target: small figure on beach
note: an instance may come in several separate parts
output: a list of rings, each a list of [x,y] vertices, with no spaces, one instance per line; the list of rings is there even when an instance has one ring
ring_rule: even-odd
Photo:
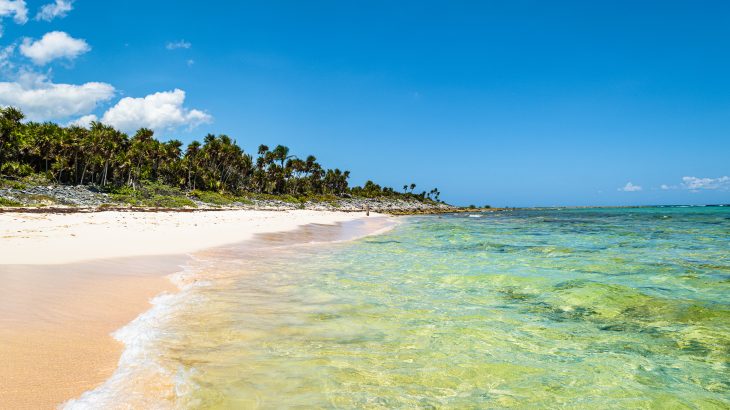
[[[366,204],[366,216],[369,216],[370,212],[370,205],[368,204]]]

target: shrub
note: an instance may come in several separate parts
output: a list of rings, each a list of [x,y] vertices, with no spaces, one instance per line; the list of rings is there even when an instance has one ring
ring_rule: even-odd
[[[211,191],[205,191],[195,190],[190,193],[190,196],[203,202],[207,204],[222,205],[229,205],[235,202],[235,197],[229,195]]]
[[[158,183],[145,182],[137,189],[127,186],[114,188],[109,191],[111,197],[115,202],[128,204],[132,206],[149,207],[178,208],[183,207],[196,207],[195,203],[186,196],[179,188],[173,187]]]
[[[144,206],[149,206],[167,208],[197,207],[193,201],[186,197],[182,197],[158,195],[144,201]]]
[[[22,206],[23,204],[17,201],[6,198],[0,197],[0,206],[5,207],[13,207]]]

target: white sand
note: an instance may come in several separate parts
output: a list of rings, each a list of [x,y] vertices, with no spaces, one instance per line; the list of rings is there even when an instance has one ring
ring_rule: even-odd
[[[104,212],[61,214],[0,213],[0,264],[59,264],[94,259],[144,255],[180,254],[246,240],[258,233],[288,231],[307,224],[330,224],[354,220],[365,216],[363,212],[350,213],[297,210],[293,211],[265,211],[232,210],[226,211],[168,212]]]

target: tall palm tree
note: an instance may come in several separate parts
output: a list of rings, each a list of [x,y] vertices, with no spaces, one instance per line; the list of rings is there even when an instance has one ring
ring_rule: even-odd
[[[188,146],[186,150],[185,156],[185,160],[187,164],[187,185],[188,189],[195,189],[196,176],[198,164],[198,156],[200,152],[201,143],[197,141],[192,141]]]
[[[293,157],[289,155],[289,148],[285,146],[281,145],[277,145],[272,152],[273,158],[276,160],[280,161],[281,167],[283,170],[285,163],[286,160]]]
[[[23,113],[18,109],[11,107],[7,107],[5,108],[0,108],[0,176],[3,172],[4,165],[7,160],[11,159],[17,147],[16,145],[18,141],[16,132],[21,126],[21,121],[24,117]]]
[[[325,169],[312,154],[303,160],[291,154],[288,146],[278,145],[271,151],[267,145],[259,145],[256,160],[249,155],[229,136],[208,134],[201,143],[193,140],[182,153],[182,143],[176,139],[162,143],[154,138],[154,131],[141,127],[131,138],[112,127],[94,121],[88,130],[77,126],[62,127],[52,123],[22,123],[23,113],[13,108],[0,108],[0,172],[21,177],[33,172],[44,173],[61,183],[84,184],[90,183],[105,186],[118,186],[127,184],[135,188],[147,180],[189,189],[201,189],[240,193],[246,191],[277,194],[324,194],[343,195],[349,192],[374,196],[406,195],[438,200],[440,193],[436,188],[418,195],[414,195],[416,184],[404,185],[402,194],[396,194],[393,189],[368,181],[363,188],[348,186],[350,172],[337,169]]]

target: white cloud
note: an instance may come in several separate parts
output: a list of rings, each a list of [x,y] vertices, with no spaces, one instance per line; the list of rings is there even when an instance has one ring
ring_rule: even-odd
[[[66,118],[71,116],[87,114],[95,109],[99,103],[110,100],[115,92],[114,87],[107,83],[91,82],[79,85],[67,84],[57,84],[52,82],[45,76],[33,73],[24,73],[14,82],[0,82],[0,106],[13,106],[21,109],[30,120],[41,121]]]
[[[35,17],[36,20],[50,21],[57,17],[62,18],[66,16],[73,8],[73,0],[55,0],[55,2],[42,6],[40,10]]]
[[[179,89],[171,91],[154,93],[142,98],[135,98],[127,97],[122,99],[104,114],[101,121],[105,124],[111,125],[125,132],[131,132],[141,127],[146,127],[155,130],[173,129],[182,126],[193,127],[213,120],[210,115],[202,111],[183,107],[185,92]]]
[[[665,184],[662,184],[660,187],[660,189],[665,190],[669,190],[673,188],[673,187],[670,186]]]
[[[64,32],[54,31],[45,34],[40,40],[34,41],[28,38],[24,39],[20,47],[20,53],[29,58],[37,65],[44,65],[55,59],[63,58],[72,60],[82,54],[88,52],[91,48],[85,40],[73,38]]]
[[[188,59],[190,60],[187,60],[187,64],[189,67],[195,64],[195,60],[191,59]]]
[[[98,117],[97,116],[93,114],[88,114],[90,115],[85,115],[81,117],[71,121],[66,124],[66,126],[77,126],[85,128],[89,128],[91,123],[91,122],[98,121]]]
[[[27,14],[28,11],[24,0],[0,0],[0,38],[2,35],[3,31],[1,22],[3,18],[8,17],[12,15],[14,20],[18,24],[22,24],[26,23],[28,19]]]
[[[682,178],[681,187],[692,191],[705,190],[721,190],[730,189],[730,176],[724,176],[717,178],[700,178],[692,176],[686,176]]]
[[[618,189],[619,191],[628,192],[637,192],[642,190],[642,187],[638,185],[635,185],[631,182],[627,182],[627,184],[623,187]]]
[[[169,50],[183,49],[187,49],[191,48],[191,43],[184,40],[181,40],[173,42],[168,42],[165,47]]]
[[[14,65],[10,62],[10,58],[13,54],[15,49],[15,45],[11,45],[0,48],[0,69],[10,68]]]

